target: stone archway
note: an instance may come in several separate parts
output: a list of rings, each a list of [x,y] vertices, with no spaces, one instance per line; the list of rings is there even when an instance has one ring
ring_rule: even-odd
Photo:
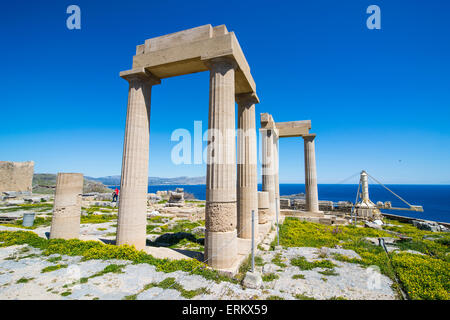
[[[280,212],[280,204],[279,181],[278,173],[279,171],[279,155],[278,142],[279,138],[292,137],[302,137],[304,141],[305,173],[305,181],[306,207],[308,212],[319,213],[319,208],[317,184],[317,178],[315,154],[315,145],[314,140],[316,135],[309,132],[311,128],[311,120],[283,122],[275,122],[271,114],[263,113],[260,116],[261,121],[262,151],[262,190],[269,192],[269,216],[275,217],[275,213],[278,206],[278,212]]]
[[[139,249],[144,249],[146,242],[146,204],[148,184],[149,136],[152,86],[161,84],[161,79],[198,72],[210,71],[209,125],[205,215],[206,219],[205,260],[212,267],[223,269],[233,268],[238,262],[239,243],[238,238],[245,239],[248,235],[248,227],[251,216],[251,210],[257,210],[256,159],[256,139],[247,139],[243,136],[238,138],[238,155],[240,165],[236,174],[235,113],[235,102],[238,102],[238,127],[255,132],[255,104],[259,102],[254,81],[251,75],[249,66],[234,33],[228,31],[225,25],[217,26],[206,25],[146,40],[144,44],[137,46],[131,70],[121,72],[120,76],[129,82],[128,104],[121,177],[121,186],[116,243],[133,245]]]

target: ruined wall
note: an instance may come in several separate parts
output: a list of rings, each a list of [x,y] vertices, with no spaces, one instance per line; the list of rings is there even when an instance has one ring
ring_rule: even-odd
[[[0,161],[0,192],[7,191],[32,191],[32,182],[34,170],[34,161],[20,162]]]

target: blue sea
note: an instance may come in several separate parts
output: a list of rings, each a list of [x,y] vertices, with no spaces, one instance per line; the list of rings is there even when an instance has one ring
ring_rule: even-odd
[[[442,222],[450,222],[450,185],[385,185],[390,189],[412,205],[419,205],[423,206],[424,212],[405,211],[393,210],[382,210],[382,212],[410,217],[437,221]],[[335,202],[342,201],[348,201],[355,202],[358,185],[342,184],[318,184],[319,200],[326,200]],[[375,203],[378,201],[391,201],[393,207],[408,207],[404,203],[381,186],[370,184],[369,189],[370,199]],[[159,190],[174,190],[178,187],[184,188],[184,190],[193,194],[198,199],[205,200],[206,190],[206,185],[153,185],[148,187],[148,192],[154,193]],[[305,192],[305,184],[280,184],[280,195],[291,195]],[[258,185],[258,189],[261,190],[261,185]]]

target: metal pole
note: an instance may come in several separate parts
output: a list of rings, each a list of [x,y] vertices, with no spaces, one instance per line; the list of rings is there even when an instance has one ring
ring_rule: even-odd
[[[278,198],[276,198],[276,224],[277,240],[277,244],[279,247],[279,233],[278,218]]]
[[[252,224],[251,235],[252,233],[251,244],[251,257],[252,273],[254,272],[254,238],[255,237],[254,232],[254,210],[252,210],[252,215],[251,220]]]

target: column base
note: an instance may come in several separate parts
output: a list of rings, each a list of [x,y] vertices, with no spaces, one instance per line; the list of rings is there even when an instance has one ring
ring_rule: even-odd
[[[237,258],[237,230],[227,232],[220,232],[206,231],[205,238],[205,256],[206,262],[210,267],[218,269],[224,269],[231,268],[235,262]]]
[[[252,240],[250,239],[238,238],[237,241],[237,250],[239,255],[247,255],[251,253],[251,244]],[[255,242],[255,251],[258,242],[256,237]]]

